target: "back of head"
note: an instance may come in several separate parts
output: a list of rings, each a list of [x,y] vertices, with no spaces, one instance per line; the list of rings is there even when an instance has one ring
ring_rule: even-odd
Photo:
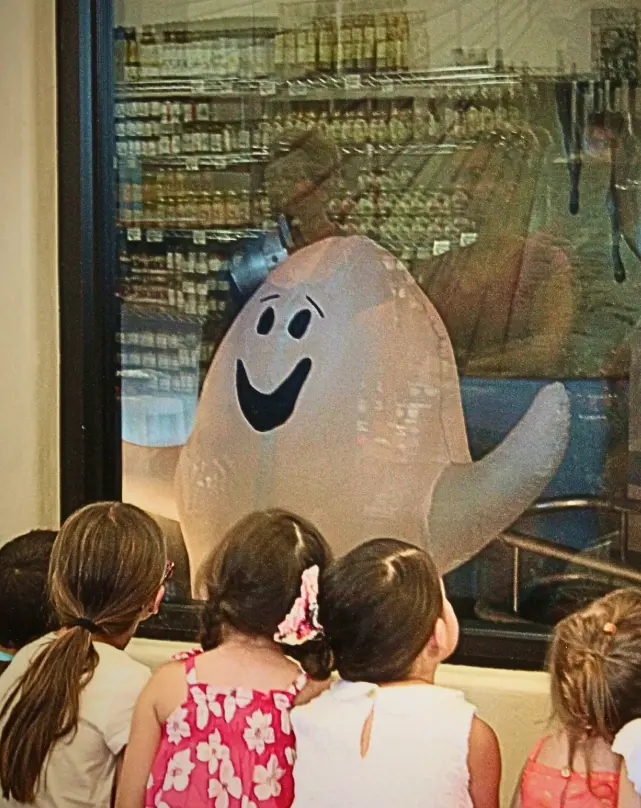
[[[165,540],[157,524],[146,513],[131,505],[107,502],[89,505],[70,516],[61,528],[53,546],[49,579],[51,599],[63,630],[36,654],[24,675],[9,693],[0,712],[3,725],[0,737],[0,780],[3,796],[21,802],[33,802],[46,759],[54,743],[74,733],[78,722],[81,691],[92,678],[99,659],[92,641],[92,632],[115,644],[132,633],[161,588],[166,560]]]
[[[0,645],[8,649],[17,650],[50,631],[56,624],[48,593],[47,582],[52,551],[57,532],[52,530],[33,530],[10,541],[0,548]]]
[[[554,715],[569,735],[571,751],[575,749],[578,742],[599,736],[610,743],[622,726],[634,718],[641,717],[641,591],[634,589],[622,589],[611,593],[561,621],[557,626],[548,657],[548,664],[551,680],[551,692]]]
[[[320,621],[323,625],[333,654],[335,667],[344,680],[378,683],[398,681],[407,677],[413,664],[432,636],[437,620],[443,612],[444,601],[439,575],[432,560],[428,554],[412,545],[394,539],[377,539],[362,544],[335,562],[321,578],[319,599]]]
[[[317,565],[322,572],[331,559],[331,550],[322,536],[310,523],[285,511],[274,509],[251,514],[236,524],[203,563],[198,573],[198,587],[206,599],[202,621],[202,644],[205,651],[214,648],[223,641],[226,627],[245,635],[271,640],[300,593],[302,574],[308,568]],[[326,650],[313,641],[289,650],[312,675],[321,675],[321,657],[326,656]]]

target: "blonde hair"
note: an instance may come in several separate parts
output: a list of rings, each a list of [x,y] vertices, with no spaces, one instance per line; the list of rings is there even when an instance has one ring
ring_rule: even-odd
[[[166,560],[165,538],[152,517],[132,505],[106,502],[86,506],[70,516],[63,526],[54,544],[49,575],[49,588],[53,606],[65,631],[59,634],[34,657],[25,673],[10,692],[0,712],[0,784],[3,796],[24,803],[33,803],[48,755],[56,742],[76,732],[81,692],[91,679],[100,660],[92,641],[92,631],[107,640],[119,638],[134,630],[143,615],[144,607],[152,602],[161,587]]]
[[[633,719],[641,716],[641,590],[620,588],[561,621],[556,628],[548,656],[553,716],[561,725],[567,734],[569,745],[569,757],[568,764],[571,769],[578,746],[584,745],[588,762],[591,742],[600,737],[610,744],[621,727]]]

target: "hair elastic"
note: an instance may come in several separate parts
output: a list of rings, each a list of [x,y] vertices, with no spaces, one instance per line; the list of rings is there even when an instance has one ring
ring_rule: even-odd
[[[91,620],[85,617],[80,617],[69,623],[68,628],[76,628],[76,627],[84,629],[88,631],[92,634],[100,633],[101,629],[98,625]]]
[[[616,633],[617,629],[615,624],[611,622],[606,622],[603,626],[603,631],[604,633],[609,635],[613,635]]]

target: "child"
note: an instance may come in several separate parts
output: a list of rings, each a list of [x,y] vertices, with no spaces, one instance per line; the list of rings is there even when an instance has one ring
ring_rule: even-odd
[[[614,737],[624,724],[641,715],[641,591],[626,589],[613,592],[561,621],[556,628],[548,659],[553,714],[557,727],[554,733],[540,740],[529,755],[513,803],[513,808],[536,808],[544,804],[550,808],[616,808],[619,790],[621,761],[611,747]]]
[[[329,546],[311,525],[286,512],[275,510],[250,515],[235,526],[205,562],[198,577],[207,590],[202,623],[202,653],[181,662],[171,662],[156,672],[137,703],[116,804],[117,808],[228,808],[287,808],[292,802],[294,741],[289,720],[290,707],[308,680],[296,664],[286,657],[282,645],[312,677],[327,669],[327,651],[316,622],[316,585],[318,573],[330,560]]]
[[[77,808],[110,808],[116,767],[128,737],[133,704],[149,676],[148,669],[130,659],[124,649],[141,621],[156,611],[164,592],[166,568],[165,541],[155,521],[133,506],[116,503],[98,503],[79,510],[65,522],[54,544],[49,579],[51,598],[62,628],[59,632],[44,637],[22,648],[0,680],[0,783],[4,807],[28,803],[40,808],[60,808],[73,805]]]
[[[47,589],[47,579],[52,549],[57,533],[50,530],[35,530],[13,539],[0,548],[0,674],[6,669],[18,650],[34,640],[43,636],[55,626],[55,617],[50,602]]]
[[[297,741],[297,758],[294,771],[296,808],[385,808],[392,805],[408,808],[498,808],[500,756],[495,733],[475,715],[475,708],[466,701],[462,693],[434,685],[435,668],[453,652],[458,640],[458,624],[434,564],[424,551],[400,541],[380,538],[361,545],[333,564],[321,579],[318,611],[341,679],[313,701],[292,711],[292,723]]]

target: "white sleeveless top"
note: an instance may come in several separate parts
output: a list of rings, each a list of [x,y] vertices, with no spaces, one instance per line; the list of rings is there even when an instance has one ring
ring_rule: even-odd
[[[337,681],[330,689],[308,704],[294,709],[291,718],[296,737],[297,757],[294,768],[295,798],[292,808],[336,808],[341,805],[353,808],[426,808],[473,808],[469,792],[468,750],[470,729],[475,709],[460,692],[433,685],[408,685],[382,688],[368,683]],[[365,758],[360,757],[361,733],[373,706],[374,708],[370,745]]]

